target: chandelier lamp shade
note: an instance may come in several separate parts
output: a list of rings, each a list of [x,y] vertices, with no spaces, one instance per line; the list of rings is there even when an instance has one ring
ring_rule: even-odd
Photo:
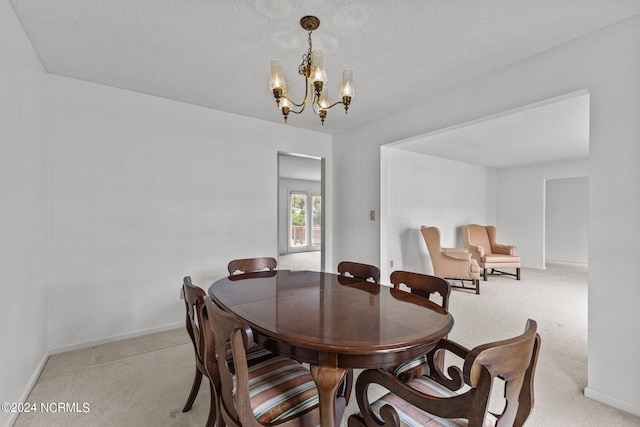
[[[343,70],[342,83],[339,94],[341,100],[331,104],[323,90],[324,86],[327,81],[327,75],[325,69],[322,49],[312,49],[312,32],[320,26],[320,20],[314,16],[304,16],[300,21],[301,27],[308,32],[308,51],[304,56],[297,72],[305,78],[305,96],[301,103],[294,102],[291,98],[288,85],[285,80],[281,61],[277,59],[271,60],[271,74],[269,86],[284,117],[285,124],[290,113],[301,114],[309,102],[315,114],[319,116],[322,124],[324,123],[328,110],[337,105],[343,105],[346,113],[354,95],[353,72],[350,68]]]

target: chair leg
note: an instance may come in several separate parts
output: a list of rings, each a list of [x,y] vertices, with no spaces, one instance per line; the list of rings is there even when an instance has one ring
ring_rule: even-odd
[[[521,270],[518,266],[517,270],[516,268],[517,280],[520,280],[521,278]]]
[[[474,279],[473,282],[475,286],[476,290],[476,294],[479,295],[480,293],[480,281],[478,279]]]
[[[350,396],[352,391],[354,380],[354,373],[352,369],[349,369],[343,381],[343,382],[338,391],[338,396],[341,396],[345,398],[345,404],[349,404]]]
[[[196,367],[196,371],[191,390],[187,401],[183,409],[183,412],[186,412],[190,410],[193,404],[198,393],[200,387],[203,374]]]
[[[225,425],[224,421],[222,417],[221,410],[219,404],[219,392],[216,388],[213,381],[209,381],[210,389],[210,408],[208,417],[206,427],[224,427]]]
[[[483,270],[483,280],[486,281],[487,281],[487,270],[489,269],[485,268]]]

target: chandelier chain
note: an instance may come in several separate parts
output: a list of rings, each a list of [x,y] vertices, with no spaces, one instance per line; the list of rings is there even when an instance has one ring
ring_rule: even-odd
[[[308,49],[307,53],[302,55],[302,62],[299,67],[298,72],[305,77],[309,77],[312,63],[312,36],[311,38],[312,31],[308,31]]]

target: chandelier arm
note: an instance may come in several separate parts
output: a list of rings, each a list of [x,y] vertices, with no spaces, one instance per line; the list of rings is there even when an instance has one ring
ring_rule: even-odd
[[[316,102],[317,105],[322,109],[328,110],[329,109],[337,105],[344,105],[344,102],[342,101],[338,101],[326,107],[323,107]]]
[[[304,110],[304,106],[303,106],[300,111],[290,110],[290,113],[299,114],[301,114]]]
[[[302,112],[304,109],[305,104],[306,106],[308,95],[308,90],[309,86],[307,77],[305,77],[305,95],[303,100],[302,103],[298,103],[294,102],[291,98],[284,96],[282,97],[285,98],[295,106],[298,107],[302,107]]]
[[[288,97],[284,96],[281,97],[285,99],[286,99],[293,105],[297,107],[304,107],[306,103],[306,96],[305,98],[301,104],[296,103]]]

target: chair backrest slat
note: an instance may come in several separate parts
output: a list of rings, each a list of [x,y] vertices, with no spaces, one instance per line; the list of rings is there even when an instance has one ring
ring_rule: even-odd
[[[439,277],[407,271],[397,270],[392,273],[390,277],[391,282],[395,288],[399,289],[402,283],[410,289],[411,293],[417,294],[426,298],[430,299],[431,294],[437,293],[441,296],[442,300],[441,306],[448,310],[449,298],[451,291],[451,286],[447,281]]]
[[[277,266],[277,262],[275,258],[269,257],[260,257],[256,258],[234,259],[228,263],[228,271],[230,275],[254,272],[266,270],[274,270]]]
[[[376,283],[379,283],[380,279],[380,271],[378,267],[372,265],[355,262],[347,261],[343,261],[338,264],[338,273],[342,275],[348,275],[364,280],[372,280]]]

